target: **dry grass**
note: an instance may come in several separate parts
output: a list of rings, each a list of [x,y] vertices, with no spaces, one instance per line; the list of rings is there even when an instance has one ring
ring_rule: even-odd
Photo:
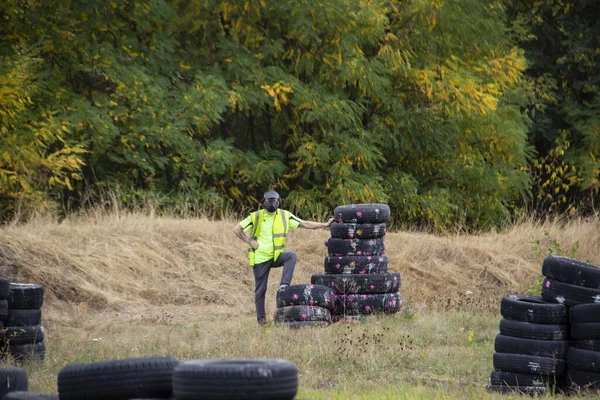
[[[544,247],[548,237],[557,241],[549,247],[577,250],[576,258],[600,262],[600,220],[537,224],[525,221],[504,231],[472,235],[438,236],[416,232],[394,232],[385,237],[391,270],[402,272],[404,308],[398,315],[369,319],[364,323],[350,327],[340,323],[324,329],[292,330],[278,327],[260,328],[254,322],[252,273],[247,265],[245,245],[231,234],[236,221],[211,221],[204,219],[173,219],[137,214],[113,214],[69,219],[60,224],[43,219],[0,229],[0,274],[14,281],[45,284],[44,324],[47,328],[48,360],[46,365],[28,365],[33,390],[55,391],[56,374],[65,364],[144,355],[170,354],[182,359],[213,357],[280,357],[292,360],[300,369],[302,398],[488,398],[483,388],[492,369],[493,339],[498,329],[498,304],[503,295],[526,290],[540,275],[544,249],[537,249],[536,240]],[[327,230],[300,230],[293,232],[287,246],[299,255],[293,283],[308,283],[312,274],[322,273]],[[272,315],[275,309],[274,296],[281,272],[272,272],[266,311]]]
[[[24,225],[0,229],[0,273],[15,281],[39,282],[45,285],[49,308],[63,300],[96,310],[126,310],[169,305],[207,306],[209,314],[251,315],[253,311],[253,277],[246,258],[246,246],[231,233],[235,221],[211,221],[204,219],[173,219],[135,214],[112,214],[67,220],[60,224],[40,219]],[[495,308],[501,295],[523,290],[540,275],[543,255],[537,253],[533,242],[546,240],[545,232],[564,249],[571,249],[578,243],[577,258],[600,261],[600,221],[593,220],[580,222],[536,224],[528,222],[514,226],[504,232],[473,235],[439,236],[415,232],[391,232],[385,237],[386,251],[390,260],[390,270],[401,272],[403,281],[402,293],[405,301],[417,309],[463,307],[481,309]],[[287,247],[299,253],[294,283],[308,283],[312,274],[323,273],[323,259],[327,252],[323,242],[329,237],[326,230],[314,231],[300,229],[292,233]],[[281,272],[273,271],[268,292],[274,294]]]
[[[465,311],[432,311],[415,314],[401,313],[390,316],[370,317],[359,325],[335,324],[327,328],[291,329],[275,326],[259,327],[252,316],[214,320],[190,319],[175,324],[166,312],[151,313],[143,320],[123,322],[114,312],[76,314],[72,308],[66,310],[74,316],[68,321],[53,314],[45,317],[47,349],[46,364],[30,364],[25,366],[29,374],[30,390],[56,393],[56,375],[67,364],[153,355],[170,355],[182,360],[209,358],[253,357],[286,358],[298,366],[300,387],[299,399],[499,399],[507,397],[487,393],[485,389],[492,368],[493,340],[497,332],[498,316],[487,313],[473,313]]]

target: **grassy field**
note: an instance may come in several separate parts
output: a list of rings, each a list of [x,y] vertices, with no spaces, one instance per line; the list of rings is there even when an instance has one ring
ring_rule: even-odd
[[[63,366],[72,363],[152,355],[172,355],[181,360],[204,358],[261,357],[290,359],[300,372],[300,399],[467,399],[516,397],[488,394],[485,390],[492,369],[493,339],[498,332],[499,302],[503,295],[535,289],[545,253],[569,253],[582,260],[600,261],[600,233],[598,220],[540,224],[524,222],[502,231],[475,235],[438,236],[416,232],[391,232],[386,237],[386,251],[390,259],[390,269],[402,273],[404,306],[401,312],[391,316],[371,317],[359,324],[339,324],[317,329],[289,329],[276,326],[258,327],[253,314],[253,279],[245,258],[245,246],[230,233],[236,221],[211,221],[203,219],[175,219],[117,213],[92,215],[67,220],[60,224],[42,219],[0,229],[0,274],[13,281],[44,283],[47,297],[43,310],[48,352],[45,365],[27,364],[31,390],[56,392],[56,376]],[[296,250],[299,258],[293,283],[309,283],[311,274],[322,273],[327,230],[292,232],[287,248]],[[281,271],[272,271],[266,311],[270,316],[275,310],[274,298]]]

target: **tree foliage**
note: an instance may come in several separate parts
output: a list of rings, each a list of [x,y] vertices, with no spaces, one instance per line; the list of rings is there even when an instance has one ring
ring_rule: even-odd
[[[573,2],[560,0],[526,1],[511,1],[508,14],[513,21],[513,33],[520,46],[525,49],[530,68],[527,72],[533,81],[538,97],[531,105],[530,114],[534,122],[529,133],[529,141],[539,151],[539,159],[532,164],[535,179],[533,205],[535,211],[543,213],[548,211],[590,213],[596,213],[595,199],[600,188],[600,101],[600,11],[595,1],[587,0]]]
[[[17,197],[59,202],[70,209],[80,207],[87,197],[105,188],[119,192],[123,203],[132,206],[151,195],[163,207],[188,207],[194,210],[251,209],[264,189],[275,184],[285,197],[285,205],[305,217],[329,213],[338,204],[361,202],[388,202],[397,222],[443,229],[454,226],[485,227],[503,220],[531,190],[528,166],[534,152],[527,139],[530,120],[526,107],[534,102],[535,82],[524,75],[528,64],[517,42],[521,37],[508,30],[505,2],[488,0],[363,0],[299,1],[251,0],[117,0],[105,1],[52,0],[6,0],[0,7],[0,73],[2,130],[0,175],[2,207]]]

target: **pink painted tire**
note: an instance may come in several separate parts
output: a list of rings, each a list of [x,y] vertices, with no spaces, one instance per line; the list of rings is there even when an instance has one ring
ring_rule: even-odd
[[[296,306],[289,306],[278,308],[274,315],[274,320],[276,323],[283,322],[295,322],[299,321],[303,322],[314,321],[320,321],[330,323],[332,319],[331,316],[331,312],[326,308],[302,305]]]
[[[376,256],[383,255],[385,251],[384,240],[383,238],[366,239],[351,239],[329,238],[327,247],[328,247],[328,256]]]
[[[391,272],[380,274],[340,274],[336,275],[328,274],[314,274],[311,278],[311,283],[328,287],[335,291],[336,294],[362,294],[385,293],[393,293],[398,292],[401,286],[401,280],[400,273],[396,272]]]
[[[338,306],[334,314],[339,315],[364,315],[380,313],[395,313],[400,310],[402,303],[402,299],[399,293],[388,293],[384,294],[362,294],[340,295],[337,296]]]
[[[278,308],[289,306],[297,306],[301,305],[308,306],[316,306],[325,308],[333,311],[336,306],[336,298],[335,293],[332,289],[322,285],[306,284],[300,284],[280,288],[276,296],[276,304]]]
[[[380,255],[378,256],[326,256],[324,262],[324,270],[325,274],[376,274],[388,272],[388,257],[384,255]]]
[[[346,239],[360,239],[379,238],[384,237],[387,231],[385,223],[373,224],[342,223],[339,222],[333,222],[330,227],[330,231],[331,237]]]
[[[339,206],[334,209],[334,217],[338,222],[353,223],[383,223],[388,221],[390,217],[390,207],[386,204],[379,204],[368,203],[364,204],[354,204]]]

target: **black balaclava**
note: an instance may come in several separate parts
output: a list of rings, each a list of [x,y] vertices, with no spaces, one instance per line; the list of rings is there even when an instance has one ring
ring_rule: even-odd
[[[276,211],[278,208],[280,204],[280,198],[279,194],[275,191],[271,190],[266,192],[265,191],[264,196],[263,205],[266,210],[271,213]],[[266,201],[268,199],[277,199],[277,201],[270,203]]]

